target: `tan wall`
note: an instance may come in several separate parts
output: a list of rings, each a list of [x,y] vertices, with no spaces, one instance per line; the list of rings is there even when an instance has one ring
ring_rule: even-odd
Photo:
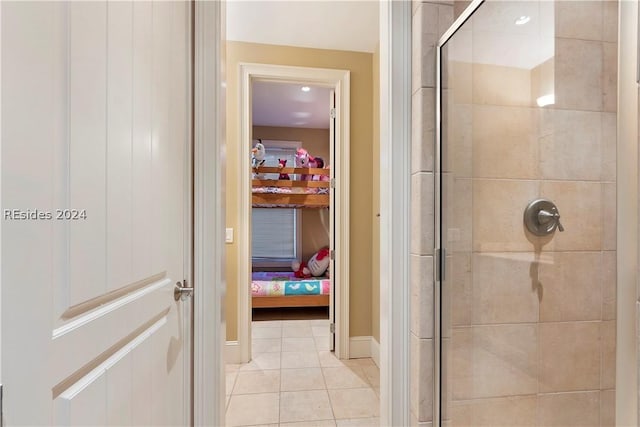
[[[329,161],[329,129],[315,129],[257,126],[253,126],[253,139],[293,141],[301,141],[302,145],[311,155],[323,158],[328,165]],[[330,228],[328,210],[312,209],[302,209],[302,258],[305,262],[316,252],[323,247],[329,246],[329,238]],[[294,165],[287,165],[291,167]]]
[[[380,175],[379,170],[380,162],[380,158],[379,154],[380,150],[380,103],[379,94],[380,82],[379,73],[380,67],[379,46],[376,46],[372,59],[373,81],[373,147],[372,151],[373,155],[372,178],[372,211],[373,215],[372,228],[372,243],[371,247],[372,267],[371,317],[373,338],[379,343],[380,339],[380,272],[379,267],[380,245],[380,223],[378,214],[380,210]]]
[[[372,103],[372,54],[367,53],[267,45],[239,42],[226,42],[227,66],[227,175],[226,209],[227,227],[237,228],[239,219],[238,178],[237,174],[239,162],[247,160],[239,158],[239,104],[238,100],[239,88],[239,63],[260,63],[351,70],[351,115],[350,119],[351,167],[350,181],[351,185],[350,248],[350,336],[371,336],[371,265],[372,189]],[[238,284],[237,276],[238,266],[238,247],[235,243],[227,245],[227,298],[226,302],[227,340],[237,340],[237,298],[239,286],[248,286],[248,284]]]

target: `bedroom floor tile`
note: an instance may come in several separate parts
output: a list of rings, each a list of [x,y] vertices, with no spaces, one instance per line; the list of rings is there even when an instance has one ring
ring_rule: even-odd
[[[323,333],[328,330],[329,320],[301,320],[253,321],[252,338],[253,361],[246,364],[227,364],[226,414],[228,426],[274,427],[316,427],[361,426],[375,427],[379,425],[379,371],[372,359],[339,360],[328,350],[329,336]]]

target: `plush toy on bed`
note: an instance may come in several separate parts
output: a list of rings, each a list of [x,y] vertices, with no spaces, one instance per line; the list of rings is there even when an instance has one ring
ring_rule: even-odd
[[[318,157],[314,157],[309,154],[306,149],[302,148],[298,148],[296,152],[295,159],[295,166],[298,168],[324,168],[324,162],[322,158]],[[302,174],[301,173],[300,180],[318,180],[314,179],[314,175]]]
[[[289,174],[281,173],[280,172],[278,180],[290,180],[290,178]],[[279,165],[279,169],[286,167],[287,159],[278,159]]]
[[[330,258],[329,255],[329,248],[326,247],[321,249],[309,259],[308,263],[296,261],[292,261],[292,268],[295,277],[300,278],[320,277],[324,274],[328,267]]]
[[[292,263],[292,269],[294,272],[294,276],[297,278],[309,278],[311,277],[311,273],[307,266],[308,265],[304,262],[300,262],[296,260],[295,259]]]
[[[258,143],[256,143],[255,147],[251,150],[252,166],[254,169],[253,179],[263,179],[264,175],[256,172],[255,169],[260,166],[263,166],[265,162],[266,150],[263,144],[261,139],[258,139]]]

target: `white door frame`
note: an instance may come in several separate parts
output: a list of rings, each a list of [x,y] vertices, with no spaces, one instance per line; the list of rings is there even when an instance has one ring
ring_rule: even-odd
[[[240,184],[239,211],[240,219],[237,232],[239,253],[237,277],[238,288],[238,343],[241,363],[249,362],[251,358],[251,293],[250,289],[251,277],[251,169],[250,163],[252,134],[252,81],[274,81],[297,84],[310,84],[333,88],[336,93],[336,133],[338,141],[331,168],[336,184],[334,189],[336,193],[334,209],[337,217],[335,228],[336,258],[337,264],[332,279],[337,290],[335,297],[336,335],[335,355],[343,359],[349,358],[349,209],[350,143],[349,138],[350,96],[350,71],[341,70],[262,64],[241,63],[239,67],[240,79],[240,124],[238,180]]]
[[[222,153],[225,142],[224,75],[225,60],[223,47],[225,22],[224,2],[195,2],[195,89],[194,124],[195,146],[195,249],[194,284],[198,287],[194,299],[194,425],[225,425],[225,385],[223,351],[225,346],[224,295],[225,291],[224,258],[224,159]],[[409,214],[408,159],[410,149],[411,45],[411,2],[394,2],[380,1],[380,140],[381,160],[380,281],[381,303],[380,312],[381,396],[380,403],[381,425],[409,425],[409,393],[408,248],[407,224]],[[405,258],[394,252],[398,247],[405,251]]]
[[[224,229],[225,218],[224,203],[224,162],[223,149],[225,141],[225,106],[224,71],[225,67],[224,36],[225,2],[194,1],[194,8],[194,129],[194,213],[193,217],[194,237],[194,306],[193,401],[193,426],[225,425],[225,384],[224,351],[226,336],[226,327],[223,308],[226,289],[224,268],[225,264]]]

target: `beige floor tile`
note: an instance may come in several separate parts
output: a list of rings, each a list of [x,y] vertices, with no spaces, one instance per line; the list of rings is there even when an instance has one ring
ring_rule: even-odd
[[[319,337],[314,337],[315,346],[318,351],[329,351],[330,347],[329,336],[321,336]]]
[[[281,391],[319,390],[324,390],[326,388],[322,372],[320,368],[303,368],[299,369],[281,369]]]
[[[231,396],[226,415],[226,422],[227,426],[243,426],[261,424],[278,423],[278,409],[280,405],[280,398],[279,393],[262,393],[264,394],[236,395]]]
[[[329,325],[327,324],[325,325],[321,325],[311,326],[313,336],[316,337],[322,337],[329,336],[330,334]]]
[[[375,363],[372,358],[359,358],[355,359],[351,359],[345,360],[343,361],[344,365],[349,366],[356,366],[360,367],[369,366],[376,366]]]
[[[252,341],[252,346],[251,350],[253,355],[269,352],[281,352],[282,342],[281,338],[254,338]]]
[[[274,327],[270,328],[266,327],[264,328],[252,328],[252,339],[278,338],[282,338],[282,329]]]
[[[374,418],[367,418],[345,419],[336,420],[336,422],[338,427],[347,427],[356,426],[369,427],[380,426],[380,418],[376,417]]]
[[[225,367],[226,372],[231,372],[238,371],[240,368],[241,364],[226,364]]]
[[[238,373],[238,371],[233,371],[231,372],[227,372],[226,375],[226,379],[225,386],[226,394],[229,395],[232,393],[236,380]]]
[[[312,337],[312,330],[310,326],[306,325],[304,326],[284,326],[282,332],[282,336],[290,338],[295,337]]]
[[[238,375],[233,392],[234,395],[241,394],[267,393],[272,392],[278,392],[280,389],[280,370],[277,369],[273,370],[261,370],[241,372]]]
[[[283,338],[282,343],[282,352],[294,352],[315,351],[316,347],[313,338],[308,337],[306,338]]]
[[[316,391],[281,392],[280,397],[280,422],[307,421],[334,419],[329,398],[326,390],[318,390]]]
[[[331,367],[327,368],[322,368],[328,390],[329,389],[361,388],[369,386],[364,372],[361,367]]]
[[[309,320],[304,319],[300,319],[300,320],[281,320],[283,327],[288,327],[292,326],[294,327],[309,326],[311,321]]]
[[[327,327],[330,323],[329,319],[312,319],[314,320],[309,320],[309,324],[312,326],[316,326],[327,325]]]
[[[372,388],[379,388],[380,386],[380,378],[379,370],[377,366],[364,366],[362,368],[365,374],[368,381]]]
[[[354,389],[328,390],[335,418],[338,419],[360,418],[369,417],[379,417],[379,400],[374,391],[370,388],[360,388]]]
[[[318,353],[321,367],[342,367],[346,365],[342,361],[336,357],[334,352],[328,351],[319,351]]]
[[[271,353],[262,353],[253,357],[252,361],[247,364],[243,364],[240,368],[240,371],[259,370],[266,370],[279,369],[280,367],[281,353],[277,352]]]
[[[319,358],[317,352],[283,352],[281,356],[281,365],[282,369],[307,368],[320,367],[320,363]]]
[[[282,326],[282,321],[278,320],[273,320],[275,321],[253,321],[252,324],[252,328],[281,328]]]
[[[332,419],[330,420],[308,421],[301,422],[281,423],[280,427],[336,427],[336,421]]]

